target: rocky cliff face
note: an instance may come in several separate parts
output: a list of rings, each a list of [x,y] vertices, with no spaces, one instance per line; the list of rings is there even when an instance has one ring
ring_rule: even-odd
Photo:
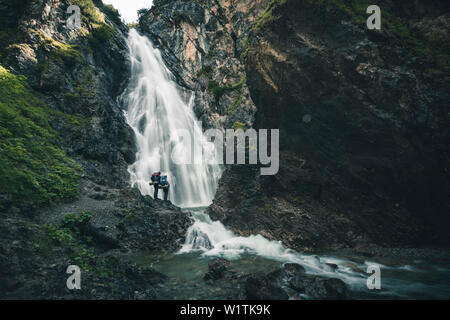
[[[2,2],[2,13],[11,15],[9,24],[3,26],[2,43],[4,47],[2,54],[2,62],[14,72],[25,76],[30,87],[35,90],[50,108],[70,116],[78,121],[63,121],[56,119],[49,124],[56,130],[62,132],[60,144],[69,156],[76,157],[82,164],[85,174],[98,182],[112,186],[125,186],[127,182],[126,165],[134,160],[133,132],[127,126],[116,99],[122,85],[127,80],[126,45],[123,34],[126,30],[119,20],[119,26],[113,22],[115,13],[110,11],[99,2],[97,7],[90,1],[21,1]],[[81,29],[74,31],[66,29],[67,9],[70,4],[80,5],[83,17]]]
[[[148,36],[162,51],[169,67],[177,79],[179,84],[195,94],[195,111],[199,119],[204,123],[204,127],[226,128],[252,126],[256,109],[251,99],[245,77],[245,67],[240,58],[246,53],[247,36],[252,21],[263,12],[266,1],[242,1],[235,3],[231,1],[155,1],[151,10],[141,16],[139,26],[142,32]]]
[[[209,213],[240,234],[260,233],[269,238],[281,240],[290,247],[302,250],[321,250],[371,243],[389,246],[422,245],[441,245],[449,241],[447,232],[449,204],[448,141],[448,42],[449,22],[448,8],[442,1],[431,4],[421,1],[411,5],[394,4],[391,0],[382,2],[383,26],[380,31],[367,30],[365,12],[369,4],[364,1],[350,1],[347,5],[334,1],[304,1],[156,1],[152,9],[141,16],[140,27],[162,50],[179,83],[196,93],[196,112],[208,126],[231,127],[279,128],[281,148],[280,171],[276,176],[260,177],[258,168],[247,166],[228,167]],[[231,90],[242,79],[242,90]]]

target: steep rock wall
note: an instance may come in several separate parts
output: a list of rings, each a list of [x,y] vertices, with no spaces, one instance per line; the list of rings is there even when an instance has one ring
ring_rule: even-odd
[[[232,127],[279,128],[281,148],[280,172],[274,177],[260,177],[258,168],[250,166],[234,166],[227,168],[213,204],[209,209],[209,214],[241,234],[260,233],[272,239],[282,240],[288,246],[303,250],[315,250],[355,246],[366,243],[386,245],[437,245],[449,242],[444,225],[448,225],[448,127],[446,108],[448,102],[448,9],[444,2],[429,4],[423,1],[408,5],[385,1],[380,4],[383,14],[383,27],[381,31],[368,31],[366,25],[368,2],[353,1],[346,5],[335,1],[314,2],[310,1],[214,1],[156,1],[153,8],[141,17],[140,26],[164,52],[167,61],[181,85],[197,92],[196,111],[205,123],[221,128]],[[245,78],[244,99],[239,109],[226,116],[225,111],[234,94],[214,89],[214,81],[222,85],[226,79],[220,66],[239,71],[233,82]],[[215,91],[220,99],[213,99]]]

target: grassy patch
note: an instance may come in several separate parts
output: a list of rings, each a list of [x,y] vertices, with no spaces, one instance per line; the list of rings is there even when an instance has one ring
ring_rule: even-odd
[[[253,27],[254,30],[261,30],[262,27],[268,22],[274,19],[272,13],[274,9],[278,6],[285,4],[288,0],[271,0],[267,5],[262,15],[257,18],[255,23]]]
[[[228,110],[228,115],[230,115],[241,105],[243,97],[243,89],[241,86],[239,93],[236,97],[231,105]]]
[[[82,55],[79,51],[79,45],[68,44],[57,41],[40,31],[29,30],[38,36],[41,43],[46,46],[50,49],[50,55],[55,58],[60,60],[70,67],[78,63],[82,63],[83,59]]]
[[[102,13],[95,5],[92,0],[71,0],[70,3],[74,5],[78,5],[81,9],[82,21],[89,31],[87,35],[89,45],[88,49],[94,53],[103,49],[103,47],[112,45],[116,32],[105,20]],[[105,15],[116,25],[120,25],[122,22],[119,12],[111,5],[103,5],[102,9]]]
[[[79,173],[81,169],[77,163],[55,145],[56,134],[49,125],[48,120],[53,113],[44,103],[33,95],[26,87],[23,77],[13,75],[0,66],[0,181],[1,191],[10,194],[16,203],[31,202],[38,205],[46,204],[53,201],[60,201],[74,198],[78,192]]]
[[[92,22],[93,23],[101,24],[105,23],[104,17],[103,16],[99,9],[95,6],[92,0],[70,0],[70,4],[79,6],[81,10],[82,21],[88,24]]]

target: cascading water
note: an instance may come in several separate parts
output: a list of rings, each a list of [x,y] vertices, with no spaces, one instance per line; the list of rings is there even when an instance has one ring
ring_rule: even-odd
[[[153,195],[152,187],[149,185],[151,174],[156,171],[160,171],[167,176],[171,186],[169,193],[169,199],[175,204],[182,207],[199,206],[206,206],[211,203],[221,174],[221,168],[217,165],[197,164],[191,159],[182,159],[187,155],[192,155],[192,159],[202,159],[204,152],[212,152],[213,144],[206,141],[200,127],[197,123],[192,108],[193,96],[188,104],[183,100],[170,72],[165,65],[160,53],[145,36],[140,36],[136,30],[131,29],[128,39],[131,64],[131,77],[129,86],[122,95],[122,102],[127,106],[126,117],[128,123],[134,131],[136,138],[138,152],[135,163],[129,167],[131,178],[131,184],[137,186],[144,195]],[[177,136],[176,132],[188,132],[191,138],[191,143],[187,144]],[[187,164],[175,164],[172,157],[176,157],[179,163]],[[190,144],[192,150],[188,150]]]
[[[170,200],[178,206],[190,209],[194,223],[188,230],[184,245],[178,254],[199,252],[204,256],[223,256],[229,259],[236,259],[245,254],[256,255],[282,263],[291,262],[302,264],[309,273],[340,278],[356,290],[364,290],[367,274],[354,271],[354,267],[349,267],[349,260],[332,257],[320,257],[302,254],[286,248],[278,241],[270,241],[260,235],[245,237],[237,236],[218,221],[213,221],[201,210],[196,210],[191,207],[205,207],[210,204],[214,196],[222,170],[219,165],[195,164],[178,164],[190,162],[183,158],[190,154],[195,159],[206,153],[214,153],[214,145],[206,140],[192,110],[193,96],[187,104],[183,99],[177,86],[170,72],[165,65],[160,53],[147,38],[132,29],[127,40],[129,45],[131,65],[131,77],[129,85],[122,96],[122,101],[127,108],[126,118],[135,133],[138,151],[135,163],[129,167],[131,183],[139,188],[142,194],[153,195],[149,182],[152,172],[161,171],[167,175],[172,186],[170,190]],[[396,294],[400,297],[407,297],[412,288],[410,282],[383,278],[383,288],[388,288],[392,294]],[[192,150],[187,149],[189,145],[178,139],[176,133],[178,129],[188,132],[192,139],[191,144]],[[365,270],[369,262],[360,263],[352,262],[353,266]],[[331,268],[327,263],[337,264],[337,268]],[[385,271],[394,268],[380,265]],[[420,287],[421,290],[432,290],[427,287]]]

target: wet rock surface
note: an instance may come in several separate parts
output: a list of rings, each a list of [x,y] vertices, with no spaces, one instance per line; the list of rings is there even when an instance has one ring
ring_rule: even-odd
[[[101,189],[109,196],[104,200],[95,200],[83,193],[79,200],[65,206],[46,209],[33,217],[25,217],[18,215],[2,214],[0,229],[2,233],[0,252],[0,279],[1,297],[7,299],[156,299],[155,287],[163,285],[168,277],[146,266],[139,267],[130,262],[129,256],[139,251],[164,253],[177,251],[191,222],[186,214],[172,204],[142,196],[137,189],[126,188],[124,189]],[[81,266],[82,291],[69,291],[66,286],[67,275],[66,270],[68,266],[73,264]],[[87,190],[94,190],[91,185]]]
[[[215,294],[227,298],[235,299],[258,300],[286,300],[290,298],[297,299],[343,299],[347,298],[349,292],[347,287],[342,280],[311,275],[306,273],[304,267],[298,264],[288,263],[278,269],[268,273],[246,273],[235,270],[232,262],[226,260],[221,258],[216,258],[208,262],[209,271],[205,274],[206,289],[217,290]]]
[[[211,260],[208,264],[209,271],[205,274],[204,279],[207,280],[216,280],[224,277],[231,267],[231,263],[224,259],[219,258]]]

